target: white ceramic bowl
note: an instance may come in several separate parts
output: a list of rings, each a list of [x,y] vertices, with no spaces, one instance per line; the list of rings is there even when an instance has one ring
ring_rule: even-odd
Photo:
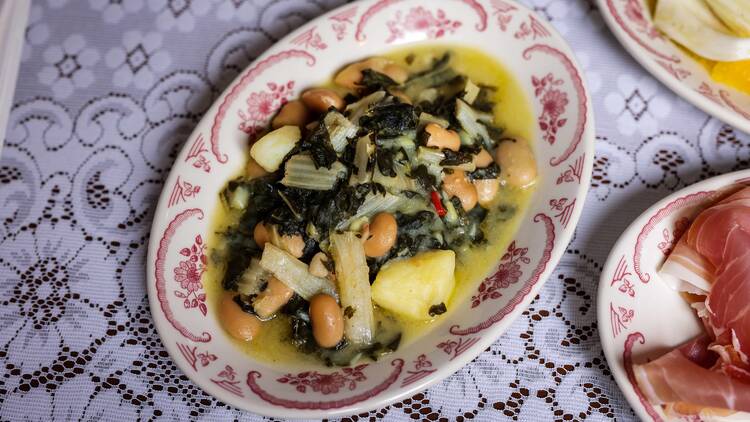
[[[369,0],[347,5],[311,21],[273,46],[242,73],[208,111],[182,149],[167,180],[154,219],[148,257],[148,287],[151,310],[163,343],[184,373],[207,392],[226,403],[268,416],[321,418],[364,412],[413,394],[452,374],[491,344],[527,306],[555,266],[574,232],[588,188],[593,158],[594,126],[591,105],[580,71],[568,46],[550,26],[523,6],[504,0],[421,1]],[[402,46],[426,41],[456,43],[477,47],[500,61],[515,76],[525,92],[538,121],[556,121],[555,129],[536,127],[536,152],[539,165],[539,185],[513,244],[515,253],[498,263],[498,271],[484,282],[484,296],[476,289],[477,299],[455,304],[452,315],[419,340],[376,363],[366,363],[353,368],[326,369],[316,368],[285,369],[254,361],[231,343],[218,323],[214,310],[208,308],[200,278],[205,270],[206,239],[222,186],[243,169],[249,130],[266,125],[284,98],[295,98],[302,90],[325,80],[346,63]]]
[[[709,114],[745,132],[750,133],[750,96],[714,81],[704,67],[665,37],[655,28],[645,0],[598,0],[599,10],[609,27],[628,52],[649,72],[685,100]]]
[[[657,273],[668,253],[696,215],[716,200],[712,195],[717,191],[733,184],[750,182],[750,169],[719,176],[697,183],[672,194],[648,209],[631,224],[615,244],[602,271],[598,292],[597,316],[600,336],[604,353],[614,377],[629,403],[642,420],[662,421],[668,419],[661,409],[648,403],[634,381],[631,362],[642,362],[658,357],[700,334],[703,328],[695,313],[681,296],[660,280]],[[745,414],[722,419],[727,420],[747,420]]]

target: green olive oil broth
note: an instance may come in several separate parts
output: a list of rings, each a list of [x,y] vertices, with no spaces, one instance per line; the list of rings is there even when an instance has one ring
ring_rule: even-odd
[[[519,189],[501,187],[482,226],[488,241],[484,244],[457,252],[457,258],[455,274],[456,287],[447,306],[448,312],[430,321],[412,321],[376,307],[376,314],[394,318],[402,330],[400,348],[406,346],[425,334],[442,320],[451,317],[453,309],[466,300],[475,292],[480,282],[494,269],[518,228],[533,194],[533,188]],[[384,56],[408,68],[410,72],[416,72],[428,67],[433,58],[437,58],[448,52],[452,54],[451,64],[458,73],[465,75],[475,83],[496,87],[494,116],[496,125],[504,129],[504,136],[510,137],[517,136],[534,141],[533,113],[524,92],[514,78],[501,64],[477,49],[452,45],[429,45],[398,50]],[[319,367],[324,365],[316,356],[298,352],[290,341],[291,331],[288,315],[279,315],[272,320],[265,323],[260,335],[251,342],[234,341],[243,351],[255,359],[275,365],[284,365],[286,369]],[[238,222],[241,213],[219,206],[212,222],[213,230],[208,240],[209,249],[213,251],[225,247],[219,233]],[[223,290],[221,283],[225,269],[224,265],[211,260],[204,278],[210,309],[218,309]]]

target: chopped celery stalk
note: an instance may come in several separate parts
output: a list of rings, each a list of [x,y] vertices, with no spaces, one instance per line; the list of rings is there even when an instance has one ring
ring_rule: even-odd
[[[325,124],[329,134],[330,141],[335,151],[340,155],[346,147],[349,141],[349,139],[355,137],[358,130],[358,127],[347,119],[344,115],[337,111],[330,111],[324,118],[324,124]]]
[[[371,176],[367,169],[371,153],[375,149],[368,134],[359,138],[356,145],[354,162],[356,167],[356,171],[355,175],[357,183],[366,183]]]
[[[438,181],[442,180],[443,172],[443,167],[437,164],[428,164],[426,165],[428,173],[432,175]]]
[[[416,98],[422,94],[431,90],[434,92],[435,97],[437,97],[437,90],[433,87],[439,87],[446,84],[458,75],[449,65],[449,60],[441,60],[436,63],[433,69],[421,73],[410,78],[404,85],[403,91],[411,98]]]
[[[430,165],[438,165],[445,158],[445,154],[438,149],[437,148],[419,147],[417,154],[417,160],[422,163]]]
[[[478,142],[487,143],[490,137],[486,127],[480,123],[478,114],[465,102],[457,98],[456,103],[456,118],[467,133],[472,141],[472,145]]]
[[[336,227],[337,230],[342,230],[348,228],[351,224],[353,222],[362,217],[367,217],[369,218],[380,212],[390,211],[394,211],[402,200],[402,197],[386,192],[385,196],[379,193],[375,194],[371,193],[367,195],[364,201],[357,211],[355,215],[344,221],[339,223]]]
[[[329,169],[324,167],[316,168],[311,156],[307,154],[298,154],[290,158],[285,165],[285,175],[281,182],[285,186],[314,190],[331,190],[338,180],[346,175],[347,168],[341,163],[337,161],[333,163]]]
[[[449,121],[440,117],[432,115],[423,111],[419,116],[419,128],[423,127],[430,123],[434,123],[443,128],[448,128],[449,124]]]
[[[431,211],[434,209],[431,204],[426,197],[418,196],[414,196],[416,197],[401,200],[396,210],[404,214],[414,214],[420,211],[426,210]]]
[[[245,186],[240,185],[235,189],[228,194],[229,204],[231,208],[239,210],[245,210],[249,203],[250,197],[250,193]]]
[[[394,138],[386,139],[379,139],[376,141],[379,148],[402,149],[406,152],[407,158],[411,161],[415,158],[414,156],[417,146],[415,141],[416,137],[416,131],[407,131],[402,135]]]
[[[458,214],[456,210],[451,201],[443,201],[444,206],[446,210],[445,220],[450,223],[455,223],[458,219]]]
[[[469,104],[473,104],[480,92],[480,88],[469,79],[467,79],[464,89],[463,99]]]
[[[244,295],[250,295],[259,293],[264,285],[270,277],[270,273],[261,267],[260,262],[257,258],[253,258],[247,268],[242,274],[238,282],[237,291]]]
[[[362,241],[352,232],[331,234],[332,252],[337,278],[337,282],[341,300],[342,309],[351,309],[344,312],[349,316],[345,318],[345,327],[344,332],[348,340],[355,345],[367,345],[371,343],[373,337],[374,321],[374,314],[371,297],[371,290],[369,280],[369,271]]]
[[[309,273],[307,265],[295,257],[270,243],[266,243],[260,262],[261,267],[271,273],[278,279],[306,300],[310,300],[315,295],[319,293],[324,293],[332,296],[338,299],[338,294],[336,288],[332,282],[326,278],[316,277]]]
[[[438,95],[438,90],[435,88],[429,88],[419,92],[416,98],[418,103],[427,102],[433,102],[437,99]]]
[[[462,145],[474,145],[474,140],[468,132],[462,129],[461,128],[458,132],[461,142]]]
[[[357,126],[361,117],[368,112],[372,105],[382,101],[387,92],[380,90],[382,91],[377,91],[365,97],[354,103],[348,105],[345,110],[348,114],[350,121]]]
[[[472,172],[476,170],[476,165],[477,164],[472,161],[468,162],[457,165],[451,166],[444,166],[444,168],[456,170],[462,170],[466,172]]]
[[[356,217],[366,216],[371,217],[380,212],[389,211],[395,207],[401,199],[400,197],[389,193],[384,194],[386,195],[378,194],[370,194],[359,208],[356,214]]]
[[[250,151],[252,158],[264,169],[271,173],[276,172],[286,156],[295,146],[301,138],[301,132],[298,126],[284,126],[267,134],[253,144]]]
[[[481,112],[474,110],[477,116],[478,120],[478,121],[490,124],[494,121],[494,117],[492,113],[485,112]]]

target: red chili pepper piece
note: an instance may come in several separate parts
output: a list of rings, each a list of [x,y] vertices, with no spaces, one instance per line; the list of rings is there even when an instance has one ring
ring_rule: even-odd
[[[447,212],[445,208],[443,206],[439,195],[437,191],[432,191],[431,194],[431,199],[434,207],[435,207],[437,214],[441,217],[445,216]]]

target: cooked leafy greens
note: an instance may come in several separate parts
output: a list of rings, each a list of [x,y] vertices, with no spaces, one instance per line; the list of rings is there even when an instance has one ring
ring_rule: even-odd
[[[315,110],[314,119],[300,122],[294,148],[285,150],[279,168],[271,174],[243,176],[229,182],[221,194],[224,205],[236,216],[236,223],[220,233],[223,247],[212,252],[212,259],[224,265],[222,285],[242,311],[257,316],[254,303],[278,282],[289,291],[270,318],[284,318],[288,326],[288,340],[300,352],[315,355],[328,365],[350,365],[362,356],[375,360],[398,348],[402,332],[390,313],[398,313],[370,297],[370,290],[376,288],[378,277],[390,264],[415,259],[433,259],[435,263],[455,260],[452,254],[487,242],[483,227],[490,207],[497,207],[492,221],[505,221],[515,213],[515,208],[486,201],[477,204],[475,182],[500,177],[500,168],[493,162],[478,169],[478,156],[494,150],[503,132],[493,124],[495,88],[475,83],[455,71],[448,52],[406,79],[389,74],[389,62],[382,59],[368,61],[372,67],[352,67],[339,79],[355,81],[340,105]],[[342,337],[322,347],[314,322],[313,302],[322,293],[335,299],[344,328]],[[424,127],[434,124],[453,137],[455,147],[436,146]],[[446,296],[420,311],[419,318],[434,318],[447,312]],[[391,226],[387,248],[373,253],[373,240],[384,223]],[[461,194],[462,190],[475,192],[473,203]],[[444,254],[437,258],[425,258],[428,253]]]

